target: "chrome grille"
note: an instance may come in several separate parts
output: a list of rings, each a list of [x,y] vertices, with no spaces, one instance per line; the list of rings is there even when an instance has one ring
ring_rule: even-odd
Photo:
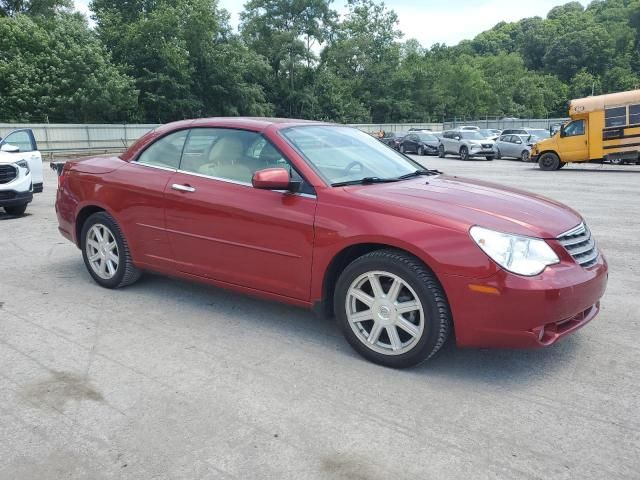
[[[598,251],[596,247],[595,242],[588,227],[583,223],[563,234],[558,237],[558,240],[578,264],[583,267],[589,267],[596,263],[598,256]]]
[[[480,146],[484,149],[492,149],[492,145],[490,144],[483,144]]]
[[[10,182],[14,180],[18,176],[18,172],[17,168],[11,165],[0,165],[0,184],[5,184]]]

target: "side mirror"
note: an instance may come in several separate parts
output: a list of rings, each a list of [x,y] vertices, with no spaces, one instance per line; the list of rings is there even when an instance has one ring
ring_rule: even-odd
[[[20,151],[19,147],[9,144],[4,144],[0,147],[0,151],[8,153],[19,153]]]
[[[454,139],[458,141],[461,140],[461,137],[456,135],[454,138]]]
[[[519,138],[516,142],[516,144],[522,144],[522,140],[520,139]]]
[[[257,189],[274,190],[290,190],[291,183],[289,172],[283,168],[270,168],[256,171],[252,178],[252,186]]]

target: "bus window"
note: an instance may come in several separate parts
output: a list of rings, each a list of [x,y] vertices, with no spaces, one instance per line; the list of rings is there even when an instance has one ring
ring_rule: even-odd
[[[630,105],[629,108],[629,124],[632,125],[636,125],[640,124],[640,105]]]
[[[627,116],[626,107],[617,107],[605,109],[605,127],[616,127],[625,126],[627,123]]]
[[[583,135],[585,132],[585,120],[577,120],[569,123],[564,129],[564,136],[566,137]]]

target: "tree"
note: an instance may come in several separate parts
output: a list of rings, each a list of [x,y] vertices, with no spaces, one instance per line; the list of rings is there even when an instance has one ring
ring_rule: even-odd
[[[89,29],[85,20],[79,15],[60,14],[50,19],[41,19],[37,22],[25,15],[19,15],[15,18],[0,18],[0,118],[4,121],[40,121],[47,120],[57,122],[121,121],[134,117],[137,94],[132,80],[111,62],[110,56]]]
[[[313,117],[316,107],[315,78],[317,58],[313,50],[328,41],[338,15],[330,7],[331,0],[250,0],[245,6],[245,10],[241,15],[241,27],[242,37],[250,49],[263,56],[271,67],[271,71],[263,83],[269,94],[269,99],[276,107],[277,114],[292,117]]]
[[[221,115],[261,115],[270,113],[271,109],[258,82],[259,75],[267,73],[266,64],[260,56],[246,48],[231,34],[226,11],[219,8],[216,0],[95,0],[92,4],[99,36],[115,58],[136,81],[136,85],[140,92],[140,114],[146,121],[163,122],[200,116]]]
[[[73,0],[0,0],[0,17],[5,16],[13,17],[19,14],[25,14],[33,16],[52,16],[61,12],[69,13],[73,7]]]

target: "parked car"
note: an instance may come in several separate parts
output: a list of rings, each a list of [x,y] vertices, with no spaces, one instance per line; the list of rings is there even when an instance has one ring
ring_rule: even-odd
[[[493,160],[495,156],[494,145],[494,141],[485,139],[478,131],[467,131],[451,130],[443,133],[443,137],[440,141],[438,152],[440,158],[444,158],[448,154],[460,155],[461,160],[467,160],[471,158],[483,156],[488,160]]]
[[[430,133],[422,132],[411,132],[403,138],[399,145],[399,151],[402,153],[415,153],[418,155],[437,155],[439,143],[439,139]]]
[[[409,129],[409,132],[429,132],[433,131],[429,128],[425,128],[413,127]]]
[[[42,158],[37,146],[32,130],[28,129],[19,129],[9,133],[0,142],[0,206],[10,215],[19,216],[24,214],[28,205],[33,199],[33,194],[43,192]]]
[[[460,126],[455,129],[455,130],[464,131],[478,131],[481,129],[477,126]]]
[[[579,213],[556,202],[493,184],[447,176],[425,168],[357,129],[339,125],[281,119],[222,118],[182,121],[162,126],[142,137],[122,155],[67,161],[59,178],[56,207],[60,233],[79,247],[89,274],[101,286],[112,289],[132,284],[147,270],[195,280],[335,315],[349,343],[367,359],[391,367],[407,367],[432,357],[451,336],[462,347],[541,347],[550,345],[591,321],[597,314],[607,281],[607,264]]]
[[[381,142],[397,150],[398,150],[403,138],[409,133],[407,132],[385,132],[384,137],[380,138]]]
[[[514,128],[512,129],[507,129],[503,130],[502,135],[512,134],[515,135],[531,136],[538,140],[546,139],[550,137],[550,132],[544,129],[530,128]]]
[[[502,134],[496,142],[495,148],[496,150],[496,158],[517,158],[524,162],[530,162],[531,150],[535,142],[531,135],[520,135]]]

